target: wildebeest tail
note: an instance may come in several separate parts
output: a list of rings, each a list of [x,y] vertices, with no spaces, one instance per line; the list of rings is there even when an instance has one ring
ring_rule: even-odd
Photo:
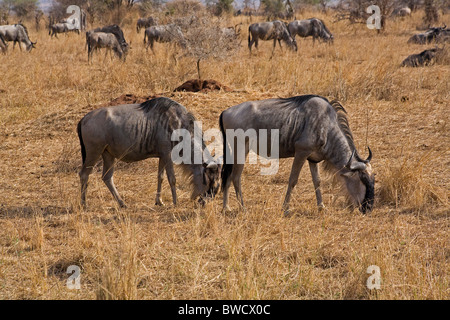
[[[81,124],[82,120],[80,120],[77,126],[77,131],[80,143],[81,149],[82,158],[82,162],[84,165],[86,158],[86,151],[82,136],[81,128]]]
[[[227,154],[228,146],[227,142],[226,135],[223,124],[223,113],[221,113],[219,119],[219,124],[222,135],[223,141],[223,162],[221,174],[222,185],[222,189],[223,191],[225,186],[227,182],[227,181],[231,174],[233,167],[233,163],[229,164],[226,163]]]

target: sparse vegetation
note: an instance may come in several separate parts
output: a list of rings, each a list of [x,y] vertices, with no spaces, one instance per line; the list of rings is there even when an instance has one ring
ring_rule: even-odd
[[[195,58],[187,56],[174,63],[172,57],[177,48],[161,44],[155,47],[155,55],[146,53],[141,35],[135,32],[136,17],[123,26],[126,39],[133,44],[125,64],[107,58],[104,63],[88,64],[84,47],[85,37],[72,34],[51,42],[47,30],[28,28],[30,36],[37,44],[31,53],[9,48],[7,55],[0,55],[0,177],[0,299],[412,299],[450,299],[450,269],[449,143],[450,67],[446,62],[418,68],[401,68],[400,64],[411,53],[420,51],[426,46],[406,43],[421,22],[424,13],[423,9],[413,12],[412,18],[391,20],[381,35],[361,24],[333,23],[333,14],[306,10],[298,18],[321,18],[335,36],[334,44],[313,44],[311,39],[298,39],[298,53],[284,50],[269,60],[272,43],[262,42],[258,51],[250,58],[246,44],[249,17],[225,17],[228,26],[234,26],[242,22],[241,46],[236,55],[225,61],[209,59],[202,66],[202,78],[214,79],[231,87],[233,91],[173,92],[176,87],[197,75]],[[366,144],[373,150],[372,166],[376,175],[376,201],[374,211],[367,215],[348,211],[344,198],[338,195],[331,178],[322,180],[325,211],[318,213],[309,169],[303,168],[291,202],[292,217],[284,219],[281,208],[293,159],[281,160],[277,176],[260,176],[258,166],[246,165],[243,180],[247,212],[221,213],[222,195],[200,208],[189,200],[189,186],[178,177],[179,206],[155,207],[153,201],[156,188],[157,160],[151,159],[138,163],[117,165],[115,177],[120,193],[132,207],[120,211],[101,178],[101,167],[96,168],[90,179],[88,211],[81,211],[79,204],[81,154],[75,126],[85,113],[126,94],[136,97],[167,96],[186,106],[203,124],[203,129],[218,128],[218,116],[224,109],[244,101],[307,94],[316,94],[339,99],[347,111],[356,144],[363,158]],[[367,268],[372,264],[381,268],[382,288],[376,292],[366,288]],[[81,268],[81,290],[69,290],[66,286],[70,264]],[[162,195],[166,203],[170,203],[171,195],[165,178]],[[448,12],[439,18],[450,25]],[[230,197],[231,207],[238,208],[235,197]]]

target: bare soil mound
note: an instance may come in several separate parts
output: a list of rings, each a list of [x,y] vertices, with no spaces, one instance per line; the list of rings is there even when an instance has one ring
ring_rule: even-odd
[[[207,92],[215,90],[222,90],[227,92],[231,92],[233,90],[232,89],[226,86],[215,80],[208,80],[192,79],[187,81],[175,89],[174,91],[202,92]]]

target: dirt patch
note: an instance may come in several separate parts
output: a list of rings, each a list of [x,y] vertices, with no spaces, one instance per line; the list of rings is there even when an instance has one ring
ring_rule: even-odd
[[[208,80],[192,79],[187,81],[175,89],[174,91],[202,92],[207,92],[215,90],[222,90],[227,92],[231,92],[233,90],[232,89],[226,86],[215,80]]]

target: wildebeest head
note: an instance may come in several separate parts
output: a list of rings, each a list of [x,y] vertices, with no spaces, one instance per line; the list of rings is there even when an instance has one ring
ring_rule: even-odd
[[[207,164],[206,163],[202,166],[204,166],[203,171],[203,183],[206,187],[206,190],[204,194],[204,197],[209,198],[214,198],[217,193],[219,192],[220,186],[220,179],[221,169],[222,165],[214,162]]]
[[[354,205],[358,206],[360,211],[363,213],[369,212],[373,209],[374,199],[374,192],[375,178],[370,163],[372,156],[373,155],[369,147],[369,155],[366,160],[362,160],[354,150],[347,164],[341,173],[341,176],[344,180],[346,188]]]
[[[38,41],[34,42],[31,42],[30,40],[30,43],[26,45],[26,49],[29,53],[33,48],[36,48],[36,46],[35,46],[37,42]]]

